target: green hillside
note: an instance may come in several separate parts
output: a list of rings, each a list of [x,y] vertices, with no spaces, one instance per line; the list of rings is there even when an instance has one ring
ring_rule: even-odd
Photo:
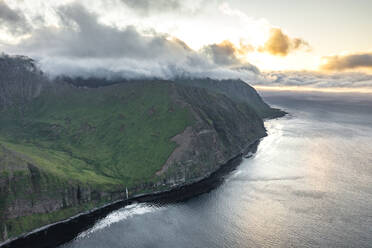
[[[16,174],[23,174],[26,181],[29,173],[28,164],[36,165],[42,176],[59,178],[49,182],[46,188],[53,187],[53,183],[86,184],[101,191],[105,189],[110,191],[123,189],[145,182],[155,181],[154,177],[156,172],[161,168],[176,146],[170,139],[193,123],[193,119],[188,110],[171,102],[168,84],[133,84],[117,85],[96,89],[78,89],[66,86],[56,90],[50,89],[28,104],[21,112],[18,107],[13,107],[1,113],[0,124],[0,144],[2,148],[0,155],[0,168],[2,180],[9,178],[9,173]],[[14,192],[22,192],[27,196],[27,189],[32,183],[18,183],[18,177],[16,182],[12,181],[8,183],[24,189],[11,190],[4,194],[2,205],[11,204],[14,199]],[[30,197],[38,192],[32,191]]]
[[[5,240],[48,224],[65,219],[79,213],[126,197],[126,188],[130,195],[163,190],[194,182],[211,174],[232,158],[244,151],[249,144],[266,135],[262,117],[279,116],[282,112],[271,108],[261,99],[255,90],[241,81],[193,80],[168,81],[152,79],[147,80],[59,78],[53,80],[45,76],[28,57],[0,57],[0,92],[0,240]]]
[[[23,115],[16,109],[3,113],[0,123],[0,136],[4,146],[8,146],[29,156],[38,161],[47,170],[68,178],[77,178],[96,183],[119,179],[131,184],[139,180],[149,180],[168,158],[175,146],[169,139],[180,132],[187,126],[192,124],[192,118],[187,109],[174,105],[171,101],[169,92],[169,85],[152,83],[154,84],[125,84],[95,89],[75,89],[67,86],[55,92],[47,91],[27,106]],[[58,166],[62,164],[71,164],[71,170],[66,170],[66,166]],[[48,159],[44,158],[44,154],[48,154]]]

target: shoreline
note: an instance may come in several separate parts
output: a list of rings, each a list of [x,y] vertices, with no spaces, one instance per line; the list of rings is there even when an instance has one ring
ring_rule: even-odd
[[[261,137],[248,145],[246,149],[230,159],[225,163],[220,165],[218,169],[202,178],[196,179],[186,184],[179,185],[171,189],[163,191],[157,191],[143,194],[135,195],[127,199],[115,201],[93,209],[89,211],[80,213],[67,219],[41,227],[30,232],[6,241],[0,244],[0,248],[29,248],[36,247],[40,248],[49,247],[56,247],[72,240],[80,233],[88,229],[94,225],[96,221],[105,217],[110,213],[133,203],[171,203],[183,201],[208,192],[214,189],[218,186],[223,183],[224,176],[235,169],[241,162],[245,154],[249,153],[255,153],[260,142]]]

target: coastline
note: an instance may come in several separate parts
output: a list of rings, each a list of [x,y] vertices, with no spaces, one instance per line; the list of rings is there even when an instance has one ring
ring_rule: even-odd
[[[202,178],[195,179],[194,181],[179,185],[171,189],[167,190],[135,195],[127,199],[115,201],[93,209],[89,211],[80,213],[67,219],[41,227],[30,232],[6,241],[0,243],[0,247],[5,248],[29,248],[36,247],[40,248],[49,247],[56,247],[72,240],[80,233],[88,229],[94,225],[96,221],[103,218],[112,212],[128,205],[135,203],[170,203],[183,201],[210,191],[222,184],[225,175],[234,170],[241,162],[245,154],[249,153],[255,153],[260,142],[260,138],[247,145],[246,149],[230,159],[225,163],[220,165],[218,169]]]

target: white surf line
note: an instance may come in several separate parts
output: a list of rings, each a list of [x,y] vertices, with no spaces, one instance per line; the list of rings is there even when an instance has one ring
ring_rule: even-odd
[[[145,203],[136,203],[124,207],[120,209],[113,212],[97,222],[93,227],[88,230],[83,232],[77,236],[77,239],[82,238],[84,238],[97,231],[108,227],[113,224],[127,219],[135,216],[153,212],[162,209],[158,207],[150,206]]]

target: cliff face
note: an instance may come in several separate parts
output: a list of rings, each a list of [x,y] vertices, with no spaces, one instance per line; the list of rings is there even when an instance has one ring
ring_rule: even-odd
[[[253,87],[250,86],[246,83],[241,80],[215,80],[207,78],[205,79],[181,79],[176,81],[175,83],[194,87],[206,89],[210,92],[218,93],[223,94],[227,96],[237,102],[242,102],[247,104],[262,118],[269,118],[282,117],[285,113],[277,109],[272,109],[269,105],[265,103]]]
[[[188,126],[183,132],[172,138],[179,146],[176,148],[163,167],[157,174],[165,173],[168,183],[180,183],[190,181],[204,177],[217,169],[223,164],[246,149],[249,144],[266,135],[262,120],[253,109],[246,104],[241,102],[235,102],[225,95],[219,94],[210,94],[206,89],[193,87],[181,87],[177,86],[175,99],[182,105],[187,107],[193,115],[195,122],[192,126]]]
[[[33,66],[33,62],[19,57],[10,62],[6,60],[0,63],[2,71],[0,81],[0,85],[5,91],[1,94],[0,115],[0,227],[3,240],[44,225],[67,218],[82,211],[125,197],[126,187],[130,196],[140,193],[169,189],[175,186],[193,182],[209,175],[233,157],[239,154],[251,143],[266,135],[261,117],[268,113],[281,114],[265,104],[254,90],[245,83],[207,80],[207,86],[200,86],[205,81],[179,82],[154,80],[132,81],[119,80],[101,85],[98,79],[92,79],[94,89],[89,87],[90,79],[59,79],[52,82],[46,78]],[[233,96],[242,90],[249,101],[240,94],[240,99]]]

